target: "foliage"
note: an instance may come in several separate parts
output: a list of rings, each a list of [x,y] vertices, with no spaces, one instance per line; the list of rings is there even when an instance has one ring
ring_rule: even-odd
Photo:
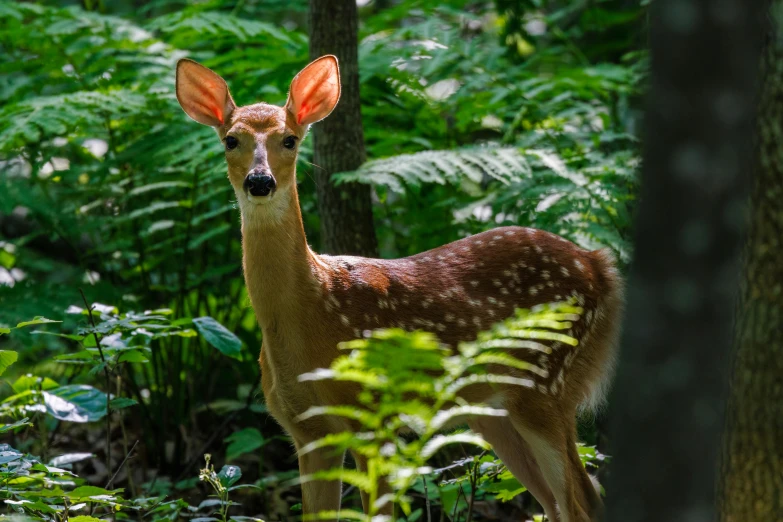
[[[341,511],[340,517],[361,520],[373,520],[379,509],[389,502],[399,503],[406,516],[411,514],[410,487],[434,472],[427,464],[438,451],[451,444],[470,444],[488,450],[489,446],[480,436],[461,431],[443,434],[443,430],[467,416],[505,416],[505,410],[466,401],[462,393],[467,387],[479,384],[533,387],[535,376],[542,370],[513,356],[515,351],[532,349],[543,340],[555,340],[570,344],[577,341],[560,332],[570,329],[583,309],[567,304],[539,307],[534,311],[518,310],[515,316],[480,334],[476,342],[462,343],[454,353],[439,343],[433,334],[419,331],[410,333],[397,329],[374,331],[368,337],[341,344],[341,348],[351,352],[334,360],[331,367],[300,376],[300,381],[325,380],[359,384],[357,396],[361,407],[342,405],[312,407],[300,417],[300,421],[323,415],[342,417],[357,425],[357,433],[347,432],[328,435],[300,449],[300,453],[328,450],[358,454],[366,461],[363,470],[334,469],[302,477],[301,481],[339,479],[367,493],[372,509],[366,514]],[[469,464],[469,476],[445,482],[438,488],[442,498],[447,497],[452,485],[470,481],[471,495],[491,493],[508,501],[525,489],[497,460],[483,456],[460,461],[459,465]],[[388,483],[394,492],[380,497],[381,483]],[[411,441],[399,435],[402,429],[410,429],[416,435]],[[444,503],[444,510],[454,509],[449,503]],[[335,514],[320,514],[327,518]],[[482,464],[490,464],[480,470]]]
[[[173,87],[175,60],[188,55],[223,74],[237,103],[283,103],[291,77],[308,61],[305,0],[204,1],[156,0],[140,5],[129,0],[72,2],[0,0],[0,52],[4,57],[0,88],[0,335],[0,374],[8,383],[0,392],[4,437],[28,459],[31,452],[50,465],[59,453],[96,455],[65,465],[103,486],[137,439],[139,451],[117,478],[125,488],[122,512],[136,508],[152,519],[220,515],[221,503],[199,509],[183,498],[198,488],[194,470],[205,452],[216,462],[241,463],[245,474],[263,489],[241,500],[246,509],[280,520],[298,500],[287,483],[295,473],[288,442],[268,416],[257,392],[259,332],[242,282],[237,214],[215,133],[186,119],[175,99]],[[359,59],[364,131],[371,162],[339,178],[373,185],[376,227],[385,258],[412,254],[500,224],[528,225],[556,232],[588,248],[610,246],[627,261],[638,157],[636,101],[643,89],[647,65],[643,42],[645,2],[480,1],[374,0],[360,9]],[[304,141],[299,166],[299,191],[308,239],[316,247],[321,241],[308,139]],[[475,461],[451,468],[451,462],[475,458],[451,448],[434,457],[439,480],[455,481],[458,470],[475,475]],[[426,493],[464,503],[463,482],[436,485]],[[84,308],[87,298],[137,313],[97,305],[92,324]],[[62,325],[20,324],[37,315],[63,320]],[[64,475],[36,475],[39,484],[81,478]],[[479,476],[493,476],[488,454],[479,458]],[[427,483],[418,477],[409,493],[419,500]],[[482,478],[474,489],[482,496]]]

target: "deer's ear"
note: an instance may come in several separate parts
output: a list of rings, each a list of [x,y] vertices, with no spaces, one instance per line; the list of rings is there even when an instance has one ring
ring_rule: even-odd
[[[227,84],[218,74],[194,61],[187,59],[182,59],[177,63],[176,76],[176,96],[181,106],[188,116],[200,123],[214,127],[222,126],[236,107],[230,95]]]
[[[299,125],[308,125],[321,120],[330,114],[339,101],[341,91],[338,62],[336,57],[332,55],[326,55],[312,62],[296,75],[291,84],[286,108],[295,118]]]

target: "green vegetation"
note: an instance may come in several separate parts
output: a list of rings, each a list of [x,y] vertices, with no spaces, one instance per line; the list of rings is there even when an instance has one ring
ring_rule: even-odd
[[[242,280],[238,218],[219,143],[211,130],[189,122],[174,98],[174,65],[187,55],[216,70],[228,80],[237,103],[284,103],[291,76],[308,62],[307,3],[301,0],[104,2],[0,1],[0,52],[5,57],[0,80],[0,335],[0,486],[1,512],[57,521],[93,522],[93,518],[245,520],[258,516],[271,520],[298,518],[297,469],[290,442],[266,412],[258,385],[260,334]],[[639,157],[637,105],[648,67],[643,45],[645,5],[613,0],[574,3],[550,0],[444,1],[401,0],[361,6],[359,53],[363,116],[369,161],[357,171],[339,174],[339,182],[353,180],[373,186],[375,223],[383,258],[410,255],[498,225],[517,224],[551,230],[589,249],[608,245],[627,263]],[[327,442],[377,458],[373,476],[399,475],[397,495],[407,520],[459,520],[530,515],[540,511],[488,449],[475,450],[465,432],[435,435],[436,410],[418,403],[418,440],[391,432],[410,404],[395,396],[387,413],[370,393],[362,421],[373,440],[353,436]],[[377,367],[390,369],[382,384],[369,378],[361,382],[376,393],[400,393],[393,384],[417,376],[429,400],[448,401],[442,381],[408,365],[442,350],[428,334],[383,331],[345,346],[355,351],[336,362],[329,377],[377,375]],[[309,141],[305,140],[300,153],[299,190],[308,238],[316,250],[321,241]],[[343,508],[360,510],[358,490],[372,491],[372,477],[348,468]],[[481,340],[442,362],[452,379],[467,369],[465,358],[481,359]],[[382,353],[391,345],[416,355],[391,366]],[[599,443],[599,428],[587,422],[582,433],[591,445]],[[582,459],[597,465],[604,456],[586,445]],[[466,446],[427,447],[450,438]],[[384,454],[382,440],[395,445],[393,458]]]

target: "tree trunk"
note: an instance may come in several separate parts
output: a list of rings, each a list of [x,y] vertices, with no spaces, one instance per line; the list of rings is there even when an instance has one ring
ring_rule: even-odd
[[[377,256],[377,242],[373,222],[370,186],[356,183],[336,186],[330,181],[332,174],[357,169],[366,158],[361,115],[358,67],[358,14],[355,0],[310,0],[309,18],[310,52],[311,60],[326,54],[334,54],[338,58],[342,84],[341,98],[334,112],[327,119],[313,126],[315,175],[324,251],[328,253],[352,254],[370,256]]]
[[[737,323],[735,331],[735,352],[718,489],[721,522],[757,522],[783,519],[783,148],[783,129],[783,53],[777,21],[765,41],[761,67],[762,84],[759,104],[757,130],[757,159],[751,201],[750,229],[745,251]],[[775,1],[773,12],[780,12],[783,2]]]
[[[724,408],[740,249],[743,236],[746,189],[753,158],[752,140],[760,26],[753,7],[744,0],[657,0],[650,5],[652,74],[645,123],[645,143],[642,183],[635,233],[635,256],[631,269],[626,318],[616,388],[611,401],[612,463],[608,487],[607,515],[611,522],[669,521],[712,522],[715,518],[715,482]]]

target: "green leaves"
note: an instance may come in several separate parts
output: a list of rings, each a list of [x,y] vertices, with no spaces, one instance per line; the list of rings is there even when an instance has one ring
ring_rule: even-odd
[[[251,453],[264,446],[267,441],[258,429],[254,428],[247,428],[236,431],[223,440],[229,444],[226,450],[226,460],[231,461],[243,454],[247,453]]]
[[[348,353],[337,358],[328,369],[320,369],[300,376],[301,381],[329,380],[355,384],[359,389],[356,396],[359,404],[310,407],[298,420],[326,415],[349,419],[359,426],[359,432],[330,434],[299,449],[301,454],[332,449],[340,451],[349,450],[364,457],[368,463],[365,470],[345,475],[342,469],[301,478],[305,481],[341,476],[370,495],[375,495],[378,481],[384,477],[395,489],[394,500],[401,503],[403,510],[411,508],[405,493],[418,476],[431,471],[427,464],[444,447],[455,444],[465,444],[489,450],[490,445],[478,435],[468,432],[440,433],[455,420],[471,416],[506,416],[505,410],[468,402],[461,392],[465,387],[491,383],[531,387],[536,376],[545,374],[541,368],[514,356],[516,351],[533,349],[537,354],[544,340],[556,340],[572,346],[576,340],[560,332],[568,330],[580,316],[582,309],[571,304],[561,303],[541,306],[533,310],[518,310],[514,316],[496,325],[489,331],[480,333],[476,341],[460,344],[455,352],[444,348],[433,334],[424,332],[407,332],[397,329],[377,330],[368,337],[340,344],[340,348]],[[511,499],[523,489],[517,482],[497,489],[497,494]],[[452,498],[454,506],[461,494],[459,487],[442,488],[442,499]],[[401,439],[398,431],[404,428],[419,436],[413,440]]]
[[[242,344],[238,337],[232,333],[211,317],[199,317],[193,319],[193,322],[199,332],[205,339],[210,344],[224,354],[234,358],[238,358],[241,352]]]
[[[42,392],[46,411],[56,419],[71,422],[83,423],[97,421],[106,416],[106,394],[88,385],[67,385]]]
[[[0,350],[0,376],[4,373],[7,368],[17,361],[18,357],[18,353],[14,351],[4,350]]]

